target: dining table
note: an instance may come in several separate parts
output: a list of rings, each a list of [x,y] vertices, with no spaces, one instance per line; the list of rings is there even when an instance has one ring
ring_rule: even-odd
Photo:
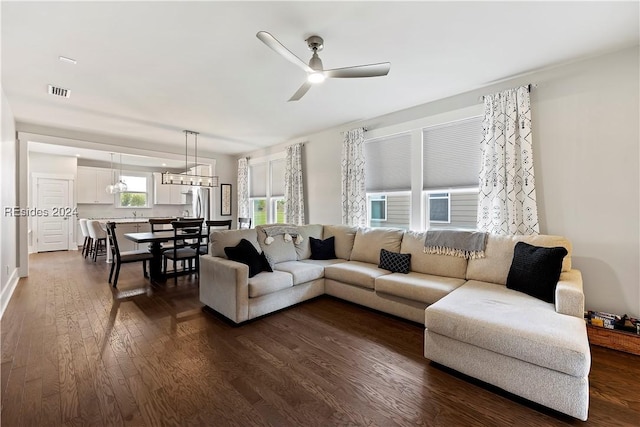
[[[142,243],[149,243],[149,251],[153,254],[153,258],[150,261],[149,272],[151,281],[157,283],[162,283],[166,281],[166,277],[162,270],[162,260],[164,248],[162,244],[174,240],[174,230],[160,230],[162,231],[147,232],[125,233],[123,236],[127,239],[139,244]],[[203,230],[200,236],[201,242],[205,241],[207,235],[206,230]],[[196,235],[191,235],[190,233],[189,237],[196,237]]]

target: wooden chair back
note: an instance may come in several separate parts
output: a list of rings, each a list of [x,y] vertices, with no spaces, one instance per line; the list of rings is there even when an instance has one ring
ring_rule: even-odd
[[[238,229],[250,229],[252,225],[252,220],[251,218],[239,217],[238,220]]]
[[[153,232],[171,229],[172,228],[166,226],[170,225],[173,221],[177,220],[174,218],[149,218],[149,223],[151,226],[151,231]]]
[[[121,263],[121,256],[116,236],[116,231],[115,233],[116,226],[116,222],[107,222],[106,227],[107,237],[109,240],[112,256],[112,262]]]

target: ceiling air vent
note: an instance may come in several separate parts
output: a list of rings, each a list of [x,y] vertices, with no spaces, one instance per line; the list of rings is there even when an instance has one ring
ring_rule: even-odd
[[[48,85],[48,93],[52,95],[67,98],[71,97],[70,96],[70,90],[55,86],[51,85]]]

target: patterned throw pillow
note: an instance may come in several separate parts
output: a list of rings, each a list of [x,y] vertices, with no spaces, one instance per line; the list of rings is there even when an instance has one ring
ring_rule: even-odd
[[[387,270],[400,273],[407,274],[410,270],[410,266],[411,254],[405,254],[392,252],[381,248],[380,255],[380,263],[378,267]]]
[[[513,259],[507,279],[506,286],[507,288],[522,292],[549,303],[555,303],[555,289],[561,273],[563,259],[569,252],[563,247],[555,247],[549,248],[530,245],[524,242],[518,242],[515,246]]]

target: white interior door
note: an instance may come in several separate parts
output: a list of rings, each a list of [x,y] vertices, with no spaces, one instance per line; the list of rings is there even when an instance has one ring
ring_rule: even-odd
[[[70,203],[69,190],[69,184],[68,180],[62,179],[38,178],[37,185],[37,207],[42,214],[37,215],[37,252],[69,250],[69,235],[70,217],[67,216]]]

